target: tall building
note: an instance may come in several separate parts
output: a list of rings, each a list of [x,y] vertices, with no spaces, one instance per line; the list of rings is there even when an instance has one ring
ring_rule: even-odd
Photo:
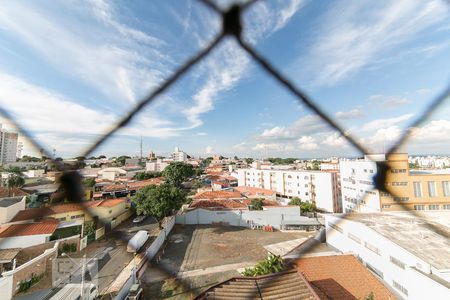
[[[175,151],[172,153],[172,157],[174,161],[176,161],[185,162],[187,159],[187,154],[179,149],[178,147],[175,147]]]
[[[2,165],[6,163],[13,162],[17,160],[16,154],[17,156],[17,152],[18,134],[16,133],[8,132],[2,128],[0,123],[0,164]]]
[[[275,191],[278,197],[285,198],[284,203],[288,203],[290,198],[297,197],[303,201],[315,203],[316,207],[327,212],[341,212],[339,184],[337,172],[312,171],[306,170],[289,170],[267,169],[261,169],[257,163],[251,168],[237,170],[238,184],[240,186],[256,187]]]
[[[449,170],[414,170],[409,168],[408,155],[404,153],[397,153],[386,156],[382,155],[367,156],[363,159],[359,160],[340,161],[340,168],[342,200],[344,213],[353,211],[364,212],[396,211],[405,209],[414,210],[450,210],[450,174]],[[377,172],[377,166],[375,161],[386,161],[390,168],[386,180],[386,186],[393,195],[375,190],[373,184],[373,177]]]

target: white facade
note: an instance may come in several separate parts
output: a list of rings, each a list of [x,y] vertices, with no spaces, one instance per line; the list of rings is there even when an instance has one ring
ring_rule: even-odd
[[[442,236],[423,225],[423,221],[387,213],[379,213],[375,214],[360,214],[344,218],[339,215],[325,215],[327,243],[344,253],[353,253],[373,272],[403,299],[450,299],[450,253],[448,249],[448,241]]]
[[[373,177],[377,172],[377,167],[375,162],[370,160],[348,160],[340,162],[340,172],[342,208],[343,212],[350,212],[354,210],[362,212],[377,212],[381,211],[380,202],[379,191],[373,188]]]
[[[159,159],[155,162],[146,162],[146,171],[149,172],[161,172],[170,164],[167,162],[163,162],[163,161]]]
[[[322,226],[315,218],[310,218],[301,216],[299,207],[291,206],[287,207],[266,207],[262,210],[232,209],[234,210],[214,210],[199,208],[185,212],[176,216],[176,223],[189,225],[200,224],[205,224],[224,223],[233,226],[249,227],[258,226],[271,226],[279,230],[292,225],[302,225],[312,230]]]
[[[0,164],[3,164],[11,162],[15,162],[17,158],[17,152],[18,134],[16,133],[7,132],[2,129],[0,123]]]
[[[22,197],[20,201],[13,200],[18,198],[20,197],[11,197],[0,199],[0,224],[8,223],[18,212],[25,209],[26,203],[26,196]]]
[[[303,201],[314,202],[319,209],[329,212],[340,212],[340,194],[337,172],[305,171],[307,170],[265,170],[254,168],[250,169],[241,169],[237,170],[238,185],[268,189],[276,192],[279,196],[289,198],[298,197]]]
[[[174,161],[176,161],[185,162],[187,159],[187,154],[179,149],[178,147],[175,147],[175,151],[172,153],[172,157]]]
[[[23,236],[12,237],[0,238],[0,249],[19,248],[24,248],[31,247],[31,246],[43,244],[49,241],[50,239],[51,234],[43,234],[39,235],[35,235]]]

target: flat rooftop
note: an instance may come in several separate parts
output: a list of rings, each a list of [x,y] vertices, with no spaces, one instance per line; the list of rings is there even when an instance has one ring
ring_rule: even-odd
[[[4,198],[0,199],[0,207],[8,207],[17,203],[21,202],[23,198],[23,196],[20,196],[16,197],[12,197]]]
[[[450,211],[446,212],[430,212],[413,214],[412,212],[380,213],[362,213],[343,216],[346,219],[362,223],[404,249],[431,265],[437,269],[450,269]]]

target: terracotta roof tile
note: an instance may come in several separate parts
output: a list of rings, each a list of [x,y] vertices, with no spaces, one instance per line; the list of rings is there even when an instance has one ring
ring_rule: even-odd
[[[0,229],[0,238],[5,238],[19,236],[39,235],[46,234],[52,234],[56,229],[58,225],[58,222],[53,222],[47,221],[45,222],[37,223],[15,224],[5,226]]]
[[[277,192],[270,190],[261,188],[242,186],[238,186],[233,189],[247,196],[272,196]]]
[[[129,189],[142,188],[151,185],[159,185],[163,182],[162,178],[153,178],[149,179],[140,181],[133,182],[129,182],[127,185]]]
[[[317,291],[326,295],[326,299],[330,298],[338,300],[355,299],[361,299],[373,292],[375,299],[397,299],[368,269],[367,269],[352,255],[336,255],[332,256],[328,256],[306,257],[298,259],[295,263],[298,269],[313,286]]]
[[[238,200],[235,200],[228,199],[224,200],[195,200],[191,203],[189,207],[192,208],[203,208],[222,209],[247,209],[247,205],[246,205]]]
[[[114,185],[109,185],[104,187],[103,190],[103,192],[108,192],[119,191],[126,190],[126,188],[127,188],[125,184],[112,184]]]
[[[67,203],[55,205],[48,207],[35,208],[31,208],[19,211],[16,215],[11,221],[12,222],[28,220],[35,220],[50,216],[56,214],[76,211],[83,210],[96,207],[112,207],[117,205],[125,201],[125,198],[118,198],[116,199],[110,199],[93,201],[89,201],[77,203]]]
[[[0,187],[0,198],[11,197],[22,196],[26,196],[30,194],[26,192],[19,188],[15,187],[9,189],[6,187]]]
[[[261,204],[264,206],[268,206],[272,207],[281,206],[278,202],[270,200],[265,199],[261,199],[263,203]],[[252,199],[244,199],[243,202],[244,204],[249,205],[251,204]]]
[[[199,193],[194,196],[194,199],[236,199],[243,198],[243,197],[239,192],[233,191],[213,191],[209,192],[205,192]]]

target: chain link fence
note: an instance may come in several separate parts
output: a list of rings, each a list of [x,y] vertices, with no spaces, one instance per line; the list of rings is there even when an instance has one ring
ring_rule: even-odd
[[[261,69],[275,79],[281,88],[285,89],[291,93],[293,97],[297,99],[301,105],[305,106],[327,124],[362,154],[371,154],[369,150],[350,134],[332,117],[319,107],[317,103],[300,87],[295,84],[252,46],[242,38],[242,33],[245,29],[242,24],[241,19],[243,12],[251,7],[259,0],[252,0],[242,3],[237,3],[224,10],[210,0],[197,0],[215,12],[222,21],[222,31],[210,41],[205,47],[192,57],[188,59],[170,76],[158,87],[150,93],[135,106],[115,124],[80,155],[82,157],[88,157],[120,129],[125,126],[142,110],[170,88],[170,87],[221,44],[225,37],[232,37],[243,50],[259,65]],[[64,193],[64,198],[73,203],[80,202],[84,195],[81,175],[76,171],[68,170],[63,163],[52,158],[51,162],[56,169],[63,172],[59,182]],[[408,141],[414,130],[429,118],[450,95],[450,84],[439,96],[432,100],[428,107],[410,124],[395,144],[387,151],[387,155],[393,154]],[[385,162],[375,161],[378,170],[373,180],[374,189],[387,193],[394,197],[398,196],[385,184],[387,175],[390,169],[389,165]],[[49,158],[53,157],[50,151],[44,147],[4,109],[0,107],[0,113],[12,123],[22,135],[26,138],[38,149],[42,149],[42,154]],[[441,230],[436,225],[429,223],[429,228],[449,239],[448,233]],[[190,284],[187,279],[177,279],[186,291],[190,289]],[[170,276],[174,275],[160,264],[156,264],[153,266]],[[397,202],[406,211],[417,216],[415,211],[409,210],[403,202]],[[306,254],[310,248],[300,252]],[[357,201],[358,205],[362,198]],[[88,209],[85,214],[89,214]]]

